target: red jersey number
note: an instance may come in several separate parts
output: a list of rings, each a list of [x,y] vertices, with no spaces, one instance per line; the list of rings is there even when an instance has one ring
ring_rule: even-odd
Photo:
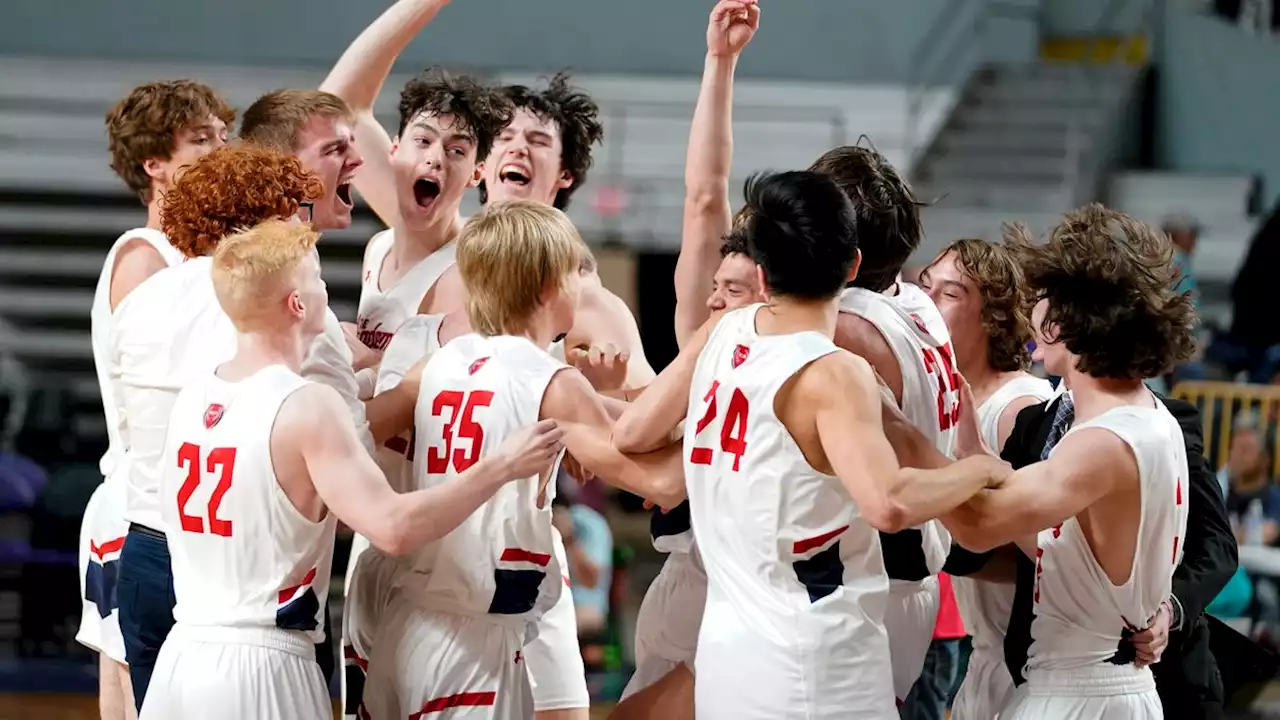
[[[475,408],[490,406],[494,392],[478,390],[467,393],[446,390],[439,393],[432,402],[432,416],[441,418],[447,409],[448,417],[443,426],[443,447],[432,446],[427,450],[426,469],[429,474],[443,474],[452,466],[455,472],[462,473],[480,459],[484,440],[484,430],[473,416]],[[452,447],[456,439],[464,439],[469,441],[467,449]]]
[[[923,348],[922,352],[926,370],[936,378],[938,386],[936,400],[939,425],[939,430],[946,431],[958,424],[961,410],[959,394],[961,378],[955,367],[952,348],[948,343],[934,348]]]
[[[734,388],[727,404],[724,418],[720,428],[720,450],[734,456],[732,469],[736,472],[740,470],[740,462],[747,449],[746,437],[749,412],[749,401],[739,388]],[[699,437],[717,417],[717,396],[720,385],[716,380],[703,398],[708,403],[705,413],[695,426],[695,437]],[[690,463],[710,466],[714,456],[714,449],[695,445],[690,452]]]
[[[210,495],[206,511],[209,533],[223,537],[232,537],[233,521],[220,519],[218,513],[221,503],[232,484],[237,449],[224,447],[211,449],[205,457],[202,470],[202,450],[199,445],[184,443],[179,449],[177,455],[177,465],[187,471],[187,476],[177,494],[177,506],[181,528],[185,532],[206,533],[204,520],[201,516],[187,514],[187,507],[204,474],[217,477],[217,483]]]

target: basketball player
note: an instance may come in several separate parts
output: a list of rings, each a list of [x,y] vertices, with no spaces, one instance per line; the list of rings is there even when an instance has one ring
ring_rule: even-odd
[[[707,33],[707,49],[702,84],[692,123],[685,173],[686,196],[681,249],[675,276],[676,299],[675,318],[677,340],[681,348],[711,312],[739,308],[764,299],[759,293],[756,264],[748,255],[743,235],[731,233],[728,185],[732,155],[732,96],[734,73],[738,57],[759,26],[760,10],[754,1],[721,0],[711,12]],[[635,655],[636,670],[624,691],[616,714],[621,718],[692,718],[694,711],[692,682],[660,681],[668,675],[681,676],[692,671],[706,596],[706,574],[693,542],[687,502],[670,512],[652,511],[650,530],[655,549],[668,554],[662,569],[646,591],[636,622]],[[706,271],[717,258],[720,264],[713,275]]]
[[[110,351],[113,340],[115,309],[139,284],[158,271],[183,259],[160,231],[160,208],[166,192],[185,165],[225,143],[228,126],[234,121],[235,111],[210,88],[189,79],[145,84],[134,89],[105,115],[112,169],[147,206],[147,225],[123,233],[108,250],[95,292],[91,315],[91,333],[94,358],[108,431],[108,449],[99,463],[105,481],[92,494],[81,526],[80,569],[83,612],[77,640],[99,653],[99,706],[102,719],[115,720],[135,716],[117,607],[118,560],[128,528],[124,519],[125,483],[130,455],[128,427],[117,400],[112,381],[115,374]]]
[[[1024,309],[1027,305],[1024,277],[1016,259],[1005,246],[974,239],[961,239],[944,249],[920,274],[920,285],[935,303],[951,334],[957,370],[963,374],[972,391],[980,430],[985,444],[998,453],[1011,431],[1018,411],[1054,396],[1050,383],[1029,373],[1031,330]],[[968,577],[953,577],[953,585],[964,625],[974,642],[965,677],[951,709],[955,720],[991,720],[1013,685],[1004,661],[1003,642],[1014,600],[1014,585]]]
[[[299,375],[305,354],[326,323],[327,295],[315,249],[318,233],[303,224],[274,220],[219,242],[211,273],[219,303],[236,327],[236,354],[207,377],[194,379],[174,401],[160,495],[173,555],[176,624],[161,653],[154,684],[143,711],[143,718],[318,718],[330,715],[326,686],[315,669],[312,643],[323,640],[323,600],[327,595],[336,519],[340,518],[389,553],[404,553],[439,538],[442,530],[470,514],[506,482],[548,468],[560,450],[560,431],[550,422],[511,430],[504,444],[449,483],[406,495],[393,492],[359,441],[336,391]]]
[[[169,412],[178,393],[197,373],[210,371],[234,352],[234,329],[216,301],[210,275],[211,255],[220,240],[234,230],[268,219],[308,214],[312,199],[324,196],[321,184],[294,157],[248,146],[221,149],[195,163],[167,193],[161,223],[172,244],[189,260],[157,274],[128,297],[118,308],[114,351],[120,374],[121,399],[130,422],[133,459],[130,468],[126,518],[132,522],[121,565],[121,625],[138,631],[138,646],[127,645],[137,702],[145,698],[144,680],[172,623],[169,558],[158,496],[163,445]],[[340,393],[354,393],[355,380],[341,330],[331,312],[326,312],[325,332],[317,337],[303,372],[318,366],[314,379],[333,385]],[[378,439],[398,432],[410,422],[416,388],[370,401],[368,415],[375,420],[366,431]],[[352,417],[364,425],[364,409],[356,399],[348,397],[361,411]],[[345,354],[346,378],[331,370],[340,368]],[[316,356],[338,358],[332,362],[315,360]]]
[[[999,714],[1002,719],[1119,718],[1164,718],[1150,669],[1117,652],[1119,640],[1146,627],[1169,595],[1172,572],[1177,564],[1188,511],[1184,500],[1187,462],[1183,437],[1176,420],[1142,383],[1192,353],[1193,308],[1187,295],[1175,295],[1171,247],[1164,235],[1115,211],[1092,205],[1069,214],[1050,232],[1047,244],[1034,247],[1024,232],[1015,242],[1036,304],[1031,317],[1038,349],[1049,372],[1061,376],[1069,388],[1075,420],[1044,460],[1013,473],[1002,486],[977,495],[945,518],[958,543],[977,552],[1014,541],[1036,562],[1035,609],[1025,680]]]
[[[820,172],[795,172],[753,177],[747,184],[745,217],[735,232],[744,233],[768,300],[710,320],[681,351],[680,356],[632,404],[614,428],[613,443],[623,451],[642,451],[658,444],[688,412],[700,420],[685,424],[685,471],[693,529],[708,575],[706,608],[698,640],[696,702],[698,718],[896,718],[886,631],[882,623],[888,590],[876,529],[894,531],[946,512],[982,488],[1000,465],[986,458],[963,475],[900,469],[880,426],[880,395],[874,373],[864,361],[832,343],[843,285],[858,272],[855,212],[839,186]]]
[[[629,459],[614,451],[607,440],[612,422],[604,405],[581,374],[549,355],[545,349],[572,326],[583,244],[565,214],[541,202],[515,200],[489,206],[468,221],[458,242],[458,267],[468,289],[468,321],[478,332],[454,339],[434,354],[423,369],[415,425],[416,444],[425,450],[415,455],[415,479],[426,488],[441,483],[486,455],[487,447],[527,420],[556,419],[566,430],[565,445],[589,471],[670,508],[683,498],[677,449]],[[549,496],[556,468],[507,487],[437,544],[414,556],[408,571],[401,574],[372,650],[364,706],[372,718],[399,717],[462,705],[473,707],[476,717],[525,718],[533,714],[531,691],[521,657],[527,631],[555,602],[564,582],[553,546]]]

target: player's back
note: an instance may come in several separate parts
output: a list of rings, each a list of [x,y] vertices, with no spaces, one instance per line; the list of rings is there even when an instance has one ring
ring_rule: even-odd
[[[545,502],[539,507],[541,477],[534,476],[508,483],[452,532],[418,552],[396,582],[402,597],[422,607],[487,619],[521,628],[551,606],[559,596],[562,574],[552,548],[551,501],[555,483],[547,485]],[[538,421],[544,392],[555,374],[566,367],[524,337],[466,335],[456,338],[433,355],[424,369],[415,416],[415,478],[418,488],[433,487],[462,473],[520,429]],[[553,479],[556,468],[548,468]]]
[[[272,433],[280,407],[292,393],[308,384],[298,375],[279,365],[267,367],[238,382],[227,382],[211,374],[188,385],[174,402],[161,487],[163,517],[167,525],[176,599],[174,617],[179,625],[201,627],[269,628],[306,633],[308,642],[323,642],[323,607],[327,598],[336,519],[331,513],[317,523],[302,515],[280,486],[271,457]]]
[[[1140,519],[1131,575],[1124,584],[1114,585],[1095,558],[1083,528],[1075,516],[1038,534],[1036,582],[1034,593],[1035,613],[1026,676],[1030,683],[1041,681],[1056,671],[1112,665],[1117,674],[1150,674],[1148,669],[1140,670],[1116,650],[1122,637],[1135,630],[1144,628],[1170,593],[1172,573],[1181,558],[1181,538],[1185,537],[1187,510],[1186,498],[1188,477],[1185,443],[1179,424],[1161,403],[1151,396],[1154,407],[1120,406],[1073,427],[1067,435],[1089,428],[1105,428],[1128,445],[1136,458],[1139,477]]]
[[[127,428],[119,408],[113,377],[119,375],[112,350],[114,342],[115,312],[111,304],[112,281],[119,251],[124,245],[136,239],[144,241],[159,253],[168,267],[182,262],[182,254],[170,245],[165,235],[157,230],[143,227],[131,230],[121,235],[109,249],[96,286],[91,311],[91,340],[93,357],[107,426],[108,448],[100,461],[100,470],[106,480],[111,480],[117,469],[124,460],[128,442]]]
[[[840,351],[830,339],[816,332],[761,336],[755,329],[756,304],[724,315],[712,331],[694,369],[685,430],[685,470],[693,528],[708,576],[707,604],[697,649],[699,717],[894,717],[887,642],[882,620],[889,590],[876,531],[864,521],[840,479],[814,470],[774,410],[776,394],[801,370],[827,354]]]
[[[117,401],[122,405],[130,426],[131,460],[126,519],[163,532],[158,494],[164,444],[173,405],[182,387],[213,372],[217,365],[229,359],[235,350],[235,329],[218,303],[210,278],[212,258],[200,257],[161,271],[139,285],[117,308],[114,356],[119,376]]]

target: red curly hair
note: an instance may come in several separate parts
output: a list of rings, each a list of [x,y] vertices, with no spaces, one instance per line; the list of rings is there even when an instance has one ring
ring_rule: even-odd
[[[295,157],[271,150],[249,146],[221,148],[201,158],[184,172],[164,197],[161,212],[161,225],[171,244],[189,258],[211,255],[221,239],[237,231],[255,226],[266,220],[293,217],[301,204],[322,195],[322,185],[316,175],[304,169]]]

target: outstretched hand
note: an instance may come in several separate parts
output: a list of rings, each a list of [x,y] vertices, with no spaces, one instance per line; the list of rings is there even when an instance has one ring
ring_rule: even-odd
[[[602,347],[594,346],[570,348],[565,355],[568,363],[580,371],[588,380],[597,392],[614,391],[624,386],[629,366],[629,353],[610,344],[606,344]]]
[[[985,443],[978,423],[976,406],[970,384],[960,375],[960,415],[957,422],[954,450],[955,458],[960,459],[978,455],[999,456]]]
[[[555,420],[547,419],[521,429],[506,439],[498,449],[498,456],[505,459],[508,464],[508,475],[511,480],[542,474],[547,474],[558,453],[565,447],[563,443],[565,432],[558,425]]]
[[[738,55],[752,39],[759,26],[760,10],[757,0],[720,0],[712,11],[707,32],[708,54],[725,57],[733,57]]]

